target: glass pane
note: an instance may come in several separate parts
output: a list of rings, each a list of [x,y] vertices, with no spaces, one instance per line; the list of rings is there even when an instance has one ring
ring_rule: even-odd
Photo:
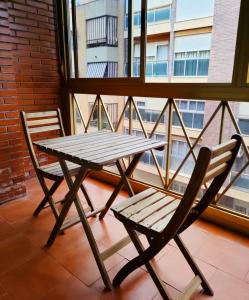
[[[185,126],[191,128],[192,128],[193,124],[192,126],[193,122],[193,113],[189,113],[183,112],[182,114],[182,118]]]
[[[197,75],[200,76],[206,76],[208,75],[209,59],[199,59],[198,62],[198,66]]]
[[[193,127],[194,128],[202,129],[203,127],[204,115],[200,114],[194,114]]]
[[[96,78],[109,78],[124,77],[128,76],[128,9],[128,1],[97,0],[93,1],[83,0],[78,0],[76,6],[77,43],[79,77]],[[132,39],[140,40],[140,21],[141,17],[139,5],[139,1],[136,1],[133,20],[138,26],[133,31],[133,35]],[[138,69],[139,65],[135,65],[135,76],[139,75]],[[140,60],[140,50],[138,53],[136,63],[139,64]]]
[[[198,60],[186,60],[186,63],[185,76],[194,76],[196,75],[197,61]]]
[[[170,8],[168,7],[164,8],[158,9],[155,10],[155,22],[164,21],[169,20],[170,14]]]
[[[167,43],[170,53],[166,56],[171,59],[166,61],[167,67],[164,63],[164,70],[159,71],[158,60],[154,55],[157,62],[153,71],[152,76],[150,71],[146,73],[146,82],[196,82],[215,82],[231,82],[234,59],[235,46],[237,35],[237,29],[240,5],[240,0],[236,1],[230,0],[224,6],[217,0],[205,0],[201,1],[195,0],[173,0],[170,7],[168,1],[159,0],[161,1],[148,1],[147,22],[147,44],[152,42],[156,44],[163,40]],[[171,7],[176,7],[176,12],[171,15]],[[224,20],[220,17],[224,16]],[[172,40],[172,45],[169,44]],[[188,77],[195,77],[193,79]]]
[[[177,76],[184,76],[184,70],[185,62],[184,60],[176,61],[175,59],[174,64],[174,75]]]
[[[154,22],[155,20],[155,15],[154,10],[151,10],[147,12],[147,22],[150,23]]]

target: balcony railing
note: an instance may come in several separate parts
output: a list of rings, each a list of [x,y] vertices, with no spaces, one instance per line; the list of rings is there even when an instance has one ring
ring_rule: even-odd
[[[242,133],[238,123],[238,117],[236,117],[234,112],[238,111],[238,103],[225,101],[216,102],[206,101],[206,103],[212,103],[212,110],[209,109],[209,114],[205,114],[205,120],[201,129],[187,128],[177,105],[177,99],[168,98],[160,101],[164,101],[157,119],[154,123],[145,121],[142,117],[136,102],[131,95],[127,98],[123,97],[122,105],[119,98],[119,102],[121,114],[117,120],[111,120],[101,96],[97,95],[94,103],[87,119],[83,118],[86,114],[81,110],[79,101],[76,94],[74,98],[78,113],[84,132],[91,130],[92,125],[99,130],[104,129],[149,137],[160,139],[164,138],[168,141],[165,151],[160,153],[154,150],[146,153],[137,168],[138,170],[139,178],[135,178],[143,181],[149,180],[149,184],[163,187],[167,190],[173,192],[183,192],[197,157],[198,152],[201,146],[207,144],[208,146],[219,143],[229,138],[233,133],[240,133],[243,137],[242,148],[231,173],[220,193],[213,201],[213,206],[219,207],[245,217],[249,217],[249,153],[248,149],[249,145],[249,137]],[[173,116],[178,119],[178,126],[174,127]],[[97,119],[93,120],[93,115],[97,109],[98,115]],[[103,121],[103,114],[106,115]],[[207,187],[208,186],[203,186],[203,190]]]

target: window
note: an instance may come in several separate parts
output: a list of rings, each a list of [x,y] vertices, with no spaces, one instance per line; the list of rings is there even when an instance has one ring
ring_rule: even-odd
[[[176,100],[176,104],[182,117],[183,122],[186,127],[191,128],[201,129],[203,128],[204,118],[205,102],[203,101],[196,101],[180,100]],[[173,125],[176,126],[180,126],[180,123],[175,111],[173,113]]]
[[[210,51],[208,50],[206,51],[199,51],[183,52],[175,53],[174,62],[174,76],[208,76],[209,59]]]
[[[174,67],[173,76],[190,76],[194,77],[199,76],[208,76],[209,65],[209,61],[211,45],[211,33],[204,33],[202,34],[188,35],[182,36],[178,36],[175,38],[174,49]]]
[[[145,152],[141,158],[141,162],[143,162],[143,163],[151,166],[155,166],[155,162],[153,156],[152,158],[151,152],[147,151],[148,152]],[[165,164],[165,160],[164,153],[162,153],[159,151],[155,151],[156,156],[158,163],[161,168],[164,168]]]
[[[247,209],[244,207],[239,205],[235,205],[235,210],[243,214],[246,214],[247,213]]]
[[[240,118],[238,122],[240,129],[243,134],[249,135],[249,119],[244,119]]]
[[[112,77],[116,77],[117,75],[117,69],[118,63],[116,62],[99,62],[95,63],[88,63],[87,66],[87,77],[90,78],[95,78]]]
[[[174,140],[172,141],[171,154],[171,160],[170,169],[173,170],[177,170],[177,169],[189,150],[189,148],[186,142]],[[192,155],[190,155],[182,167],[181,172],[185,174],[191,174],[195,164],[194,160]]]
[[[148,24],[152,24],[154,23],[168,21],[170,18],[170,6],[166,6],[164,7],[156,8],[148,10],[147,13],[147,20]],[[133,22],[134,26],[141,26],[141,13],[142,12],[138,11],[134,13]],[[125,29],[129,28],[128,27],[128,16],[126,13],[125,18]]]
[[[138,107],[138,109],[140,113],[141,117],[144,122],[147,122],[156,123],[160,115],[160,111],[152,110]],[[136,113],[134,109],[133,111],[133,120],[138,120],[137,114]],[[166,123],[164,114],[160,120],[160,123]],[[128,119],[129,117],[129,113],[127,109],[125,112],[125,119]]]
[[[102,17],[98,17],[91,19],[86,20],[87,40],[87,46],[88,48],[92,47],[107,46],[113,46],[117,47],[118,45],[117,32],[117,17],[113,16],[100,16]]]
[[[146,52],[146,76],[149,77],[163,77],[168,76],[168,46],[167,42],[156,42],[158,43],[152,42],[154,43],[147,43]],[[133,68],[134,76],[139,76],[140,72],[140,44],[135,44],[134,47],[134,61]]]
[[[167,7],[163,7],[155,9],[148,10],[147,15],[147,20],[148,24],[159,22],[165,21],[169,20],[170,16],[170,8],[169,6]]]
[[[117,123],[118,115],[118,104],[116,103],[105,103],[105,105],[106,109],[111,121],[114,126],[115,127]],[[102,129],[109,129],[109,124],[105,113],[103,109],[102,110],[101,116],[102,124]],[[92,116],[91,122],[91,126],[96,127],[98,126],[98,114],[97,109],[95,109]],[[89,115],[93,107],[93,103],[89,103]]]

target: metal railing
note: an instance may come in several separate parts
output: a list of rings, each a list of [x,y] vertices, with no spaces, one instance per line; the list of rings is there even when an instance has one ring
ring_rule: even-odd
[[[157,132],[158,127],[162,124],[161,120],[163,117],[165,121],[164,126],[166,135],[165,136],[167,142],[164,162],[165,164],[162,168],[162,162],[158,163],[158,157],[155,150],[151,150],[151,158],[154,162],[153,164],[156,168],[159,177],[162,184],[166,190],[170,190],[177,181],[177,177],[178,175],[182,176],[181,169],[190,157],[192,161],[196,161],[197,157],[195,150],[194,152],[196,146],[201,143],[204,135],[215,119],[219,118],[219,128],[216,128],[218,135],[218,142],[221,143],[223,141],[225,133],[224,121],[228,122],[234,126],[234,132],[238,133],[243,136],[229,102],[227,101],[220,101],[209,118],[205,120],[205,123],[202,129],[195,131],[198,133],[194,138],[189,135],[189,130],[185,125],[176,103],[175,99],[171,98],[166,99],[163,107],[157,120],[150,129],[149,132],[137,106],[136,102],[132,96],[128,97],[123,106],[122,111],[118,119],[113,123],[107,111],[105,104],[100,95],[97,95],[89,115],[88,120],[85,120],[76,97],[74,97],[76,108],[78,109],[82,124],[84,128],[84,132],[87,132],[91,126],[92,119],[95,109],[98,113],[98,117],[94,125],[98,127],[98,131],[104,129],[102,117],[105,113],[105,130],[109,125],[109,129],[114,132],[122,130],[121,127],[126,116],[126,123],[128,123],[128,132],[126,133],[132,134],[134,129],[134,112],[136,115],[136,126],[139,125],[145,137],[150,138],[154,136]],[[173,131],[173,111],[178,119],[182,134],[181,138],[184,138],[187,144],[189,149],[177,168],[174,170],[170,169],[172,156],[171,151],[172,143],[174,134]],[[225,194],[230,190],[237,180],[245,171],[249,166],[249,155],[248,146],[245,139],[243,137],[241,151],[245,154],[246,160],[244,164],[240,169],[233,173],[227,181],[220,194],[213,200],[213,205],[217,205]],[[249,186],[246,194],[249,196]],[[249,199],[248,201],[248,216],[249,214]],[[207,185],[202,188],[205,189]],[[129,116],[128,121],[127,116]]]

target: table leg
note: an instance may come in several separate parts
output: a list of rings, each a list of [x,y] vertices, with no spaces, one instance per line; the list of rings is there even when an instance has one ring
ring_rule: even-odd
[[[65,198],[65,202],[59,215],[55,225],[53,229],[47,242],[47,246],[51,246],[59,232],[71,206],[77,194],[78,190],[84,179],[87,173],[88,169],[83,166],[84,167],[81,167],[80,171],[76,178],[74,183],[73,188],[71,188]],[[60,161],[62,169],[65,175],[65,168],[68,171],[67,165],[66,165],[65,161]]]
[[[76,183],[74,183],[72,179],[68,170],[68,168],[64,160],[60,161],[64,175],[70,191],[69,194],[71,191],[73,192],[69,195],[68,193],[68,199],[65,201],[71,201],[71,203],[74,202],[84,230],[86,234],[89,243],[101,275],[106,288],[111,289],[112,289],[112,285],[108,274],[102,259],[96,242],[88,222],[82,205],[79,198],[77,194],[77,192],[80,186]],[[81,174],[77,175],[76,180],[83,182],[82,181],[84,180],[78,180],[78,177],[82,176],[83,177],[85,176],[85,172]],[[84,170],[87,171],[87,169]]]
[[[118,194],[125,184],[125,183],[129,182],[128,179],[129,176],[131,176],[139,161],[139,160],[143,154],[144,153],[137,153],[133,158],[131,162],[127,168],[125,172],[124,172],[122,167],[118,162],[116,163],[118,168],[119,172],[121,171],[121,178],[117,185],[116,186],[112,194],[106,203],[105,207],[101,213],[100,214],[99,219],[103,219],[105,215],[111,206]],[[131,195],[134,195],[134,193],[130,185],[130,184],[127,185],[128,189],[128,193]],[[119,168],[120,165],[120,170]],[[124,179],[125,177],[125,181]]]

